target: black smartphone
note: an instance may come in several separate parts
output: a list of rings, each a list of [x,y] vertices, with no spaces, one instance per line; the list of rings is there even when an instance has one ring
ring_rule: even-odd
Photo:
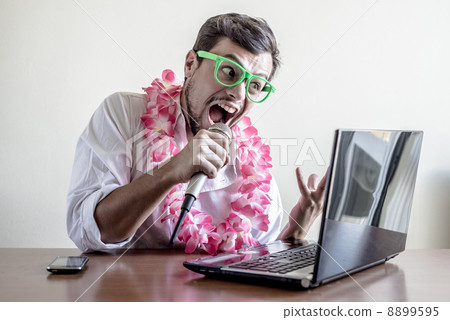
[[[47,271],[54,273],[75,273],[81,271],[88,261],[88,257],[84,256],[57,256],[47,267]]]

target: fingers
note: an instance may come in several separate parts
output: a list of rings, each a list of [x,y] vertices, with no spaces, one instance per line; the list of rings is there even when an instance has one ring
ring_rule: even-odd
[[[303,239],[307,235],[308,231],[315,220],[322,212],[323,206],[323,196],[326,184],[326,174],[318,184],[319,177],[315,174],[310,175],[306,184],[300,168],[296,168],[296,174],[298,186],[301,194],[300,198],[292,209],[289,215],[291,219],[295,223],[289,223],[288,227],[282,232],[281,238],[288,238]]]
[[[216,132],[206,130],[202,130],[198,133],[202,133],[200,137],[208,136],[209,138],[215,142],[220,145],[224,148],[228,149],[229,147],[230,141],[228,137],[223,134]]]
[[[215,161],[217,162],[211,161],[202,161],[202,163],[200,167],[200,171],[203,171],[208,177],[209,178],[213,179],[214,178],[217,176],[218,172],[222,166],[221,165],[217,165],[221,162],[219,161]]]
[[[304,180],[303,176],[299,167],[297,167],[296,170],[296,174],[298,186],[300,190],[300,192],[302,196],[309,196],[310,194],[309,188],[307,186],[304,181]]]
[[[328,168],[324,175],[319,183],[318,187],[317,185],[317,190],[321,191],[323,193],[324,189],[325,190],[327,178],[328,176],[329,168]]]
[[[215,178],[222,167],[230,161],[229,152],[230,148],[228,139],[221,134],[204,130],[200,130],[194,138],[190,140],[188,144],[178,153],[173,156],[167,164],[171,166],[174,180],[180,182],[188,182],[195,173],[199,172],[203,172],[210,178]]]
[[[196,140],[198,144],[210,146],[209,147],[212,151],[216,153],[220,153],[223,149],[225,152],[225,154],[229,154],[230,143],[229,139],[225,136],[219,133],[205,130],[200,130],[194,138],[194,143]]]
[[[308,196],[313,192],[318,192],[320,197],[324,192],[326,186],[326,182],[328,173],[328,170],[322,178],[318,184],[319,176],[316,174],[312,174],[309,176],[307,184],[305,183],[303,174],[302,173],[299,167],[297,167],[296,170],[297,181],[300,191],[303,196]]]
[[[317,182],[319,178],[317,174],[311,174],[308,179],[308,188],[311,190],[316,190]]]
[[[212,132],[205,130],[200,130],[193,140],[194,150],[194,166],[196,166],[198,171],[203,171],[210,178],[215,178],[220,168],[229,162],[229,140],[220,133]]]

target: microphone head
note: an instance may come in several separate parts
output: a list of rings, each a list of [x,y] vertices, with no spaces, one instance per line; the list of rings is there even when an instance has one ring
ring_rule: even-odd
[[[207,130],[219,133],[227,137],[231,142],[232,138],[232,132],[228,125],[225,124],[221,122],[218,122],[211,125],[211,127]]]

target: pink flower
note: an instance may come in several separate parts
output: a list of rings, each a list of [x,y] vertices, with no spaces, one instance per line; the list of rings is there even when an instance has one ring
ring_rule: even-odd
[[[147,93],[149,102],[154,100],[152,98],[160,97],[173,98],[178,95],[181,91],[182,87],[180,83],[176,80],[175,73],[168,69],[163,71],[162,76],[162,81],[159,79],[154,79],[150,87],[142,89]]]
[[[173,140],[167,139],[161,139],[151,145],[150,152],[152,153],[151,157],[151,161],[159,163],[172,156],[176,154],[178,151],[177,147]]]
[[[163,70],[162,74],[162,78],[164,82],[175,83],[176,81],[175,73],[171,70],[169,69],[165,69],[167,70]]]
[[[258,244],[251,234],[251,225],[250,220],[243,216],[236,213],[231,213],[229,217],[222,223],[218,225],[216,232],[222,237],[219,247],[220,250],[225,251],[231,251],[240,249],[244,244],[248,246]]]
[[[270,151],[270,147],[263,144],[259,138],[253,138],[245,141],[241,141],[237,151],[244,164],[250,165],[256,167],[261,167],[262,169],[266,169],[271,167],[270,160],[271,162]]]
[[[270,222],[267,215],[264,214],[260,214],[251,218],[250,219],[254,228],[258,230],[267,232],[268,230],[269,222]]]
[[[242,165],[241,168],[241,172],[244,178],[249,180],[248,183],[251,180],[257,181],[259,183],[265,184],[269,184],[271,180],[271,176],[268,170],[261,170],[264,169],[260,167],[256,167],[249,165]]]
[[[191,210],[187,215],[183,223],[179,237],[179,239],[186,243],[185,253],[190,253],[194,252],[200,245],[208,243],[210,235],[215,228],[211,223],[212,221],[212,217],[198,211],[193,208]]]
[[[178,186],[174,188],[173,188],[166,197],[166,201],[164,205],[164,209],[165,211],[168,207],[169,208],[169,212],[167,216],[166,216],[160,221],[163,222],[167,220],[171,220],[173,221],[176,220],[174,219],[179,217],[179,210],[182,204],[183,199],[184,195]]]
[[[266,206],[271,202],[265,197],[257,198],[253,193],[249,198],[241,197],[233,202],[231,204],[232,209],[237,212],[238,212],[247,219],[252,227],[258,230],[267,231],[268,229],[269,221],[268,216],[264,213]]]
[[[153,131],[160,132],[170,137],[174,137],[173,125],[175,121],[174,116],[168,113],[166,109],[160,109],[156,118],[150,115],[148,116],[144,113],[141,119],[147,129],[149,127],[153,128]]]
[[[236,231],[237,232],[243,232],[247,233],[251,231],[251,227],[252,227],[250,222],[245,216],[241,216],[233,212],[232,212],[226,220],[229,222],[230,227]]]
[[[257,136],[257,129],[251,126],[251,121],[249,117],[245,117],[241,119],[237,125],[233,127],[233,130],[235,134],[235,136],[238,136],[245,140],[253,137]]]
[[[207,252],[212,255],[216,254],[220,243],[221,241],[221,237],[218,233],[214,232],[210,232],[208,235],[208,239],[207,243],[205,243],[201,244],[201,248]]]
[[[221,237],[221,241],[219,247],[220,250],[226,251],[230,251],[235,250],[236,246],[236,242],[237,234],[231,227],[228,221],[224,221],[224,222],[220,224],[217,228],[217,232]]]

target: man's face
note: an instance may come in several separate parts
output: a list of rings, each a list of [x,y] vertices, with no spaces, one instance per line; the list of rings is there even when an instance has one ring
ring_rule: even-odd
[[[188,115],[188,122],[194,135],[201,129],[207,129],[215,122],[222,122],[231,127],[246,115],[252,108],[254,104],[246,95],[246,82],[245,80],[238,85],[233,87],[226,87],[217,82],[214,76],[214,70],[216,65],[215,61],[208,59],[203,59],[200,65],[199,65],[195,51],[190,51],[186,57],[185,70],[186,81],[181,103],[184,110]],[[268,79],[272,70],[272,59],[271,54],[267,52],[260,54],[253,54],[233,42],[228,38],[222,38],[210,51],[210,52],[237,62],[249,72],[263,78]]]

